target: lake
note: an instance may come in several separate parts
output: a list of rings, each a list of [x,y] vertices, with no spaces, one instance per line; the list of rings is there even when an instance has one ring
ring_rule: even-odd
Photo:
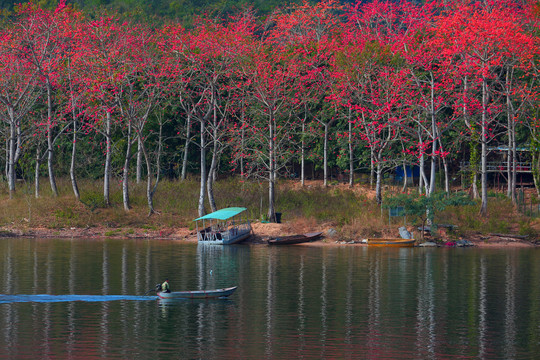
[[[39,358],[200,359],[370,358],[374,359],[413,358],[417,359],[476,358],[532,359],[540,357],[540,249],[425,248],[377,249],[350,246],[330,247],[244,245],[232,246],[201,246],[192,243],[152,240],[15,239],[0,239],[0,358],[35,359]],[[145,293],[168,276],[172,291],[218,288],[238,285],[237,291],[227,300],[185,300],[165,302]]]

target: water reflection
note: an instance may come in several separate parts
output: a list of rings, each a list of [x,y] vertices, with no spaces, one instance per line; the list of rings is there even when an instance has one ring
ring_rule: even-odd
[[[435,354],[436,342],[435,304],[436,300],[435,297],[433,259],[433,252],[427,252],[423,260],[424,264],[423,268],[419,265],[418,269],[417,312],[417,317],[416,328],[418,357],[423,358],[434,358]]]
[[[327,248],[244,246],[221,247],[157,241],[87,241],[5,239],[0,242],[1,259],[0,274],[0,357],[15,358],[69,357],[140,358],[171,356],[189,358],[394,358],[398,357],[417,358],[532,358],[540,356],[540,280],[540,253],[528,250],[499,251],[472,249],[410,249]],[[174,290],[217,288],[238,285],[238,290],[229,300],[156,300],[156,296],[143,296],[146,291],[168,276]]]
[[[505,292],[505,331],[504,335],[505,341],[505,350],[504,357],[508,359],[516,358],[515,348],[516,334],[515,320],[516,316],[515,302],[516,282],[515,274],[516,272],[516,264],[514,260],[515,254],[507,254],[507,263],[511,266],[507,266],[505,270],[505,281],[506,285]]]

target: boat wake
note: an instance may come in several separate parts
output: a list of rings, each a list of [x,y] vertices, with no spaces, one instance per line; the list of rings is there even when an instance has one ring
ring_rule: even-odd
[[[90,302],[98,302],[117,301],[121,300],[128,301],[142,301],[155,300],[157,296],[141,296],[119,295],[52,295],[46,294],[26,295],[22,294],[14,295],[10,295],[0,294],[0,303],[38,302],[42,303],[61,302],[71,302],[75,301]]]

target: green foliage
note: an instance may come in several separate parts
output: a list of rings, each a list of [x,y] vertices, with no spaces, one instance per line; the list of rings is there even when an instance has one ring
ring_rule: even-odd
[[[121,232],[121,229],[114,229],[116,230],[106,231],[104,235],[108,237],[112,236],[117,235]]]
[[[532,236],[536,235],[536,232],[531,225],[531,219],[525,219],[519,222],[519,234],[522,235],[532,235]]]
[[[81,202],[86,206],[92,211],[93,211],[99,208],[104,208],[107,206],[104,199],[103,194],[92,190],[81,194]]]
[[[55,212],[54,213],[57,220],[65,220],[76,219],[78,216],[73,210],[71,207],[66,207],[68,208],[55,210]]]

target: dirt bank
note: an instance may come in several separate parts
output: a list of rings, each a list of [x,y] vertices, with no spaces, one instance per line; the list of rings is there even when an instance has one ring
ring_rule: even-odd
[[[150,229],[125,229],[119,228],[113,229],[105,227],[69,228],[52,229],[40,228],[23,229],[3,226],[0,230],[0,237],[64,238],[112,239],[150,239],[196,242],[196,232],[187,228],[175,228],[154,230]],[[304,220],[293,221],[280,224],[256,222],[252,224],[255,235],[247,242],[251,244],[266,244],[266,240],[275,237],[318,231],[322,231],[324,236],[321,240],[302,244],[298,246],[367,246],[359,239],[344,241],[340,240],[339,235],[332,236],[334,230],[330,225],[322,224],[317,224],[312,221]],[[465,238],[470,241],[476,246],[481,247],[501,248],[532,247],[539,246],[535,241],[518,235],[506,234],[473,234]],[[435,240],[443,244],[452,240],[445,236],[426,239]]]

